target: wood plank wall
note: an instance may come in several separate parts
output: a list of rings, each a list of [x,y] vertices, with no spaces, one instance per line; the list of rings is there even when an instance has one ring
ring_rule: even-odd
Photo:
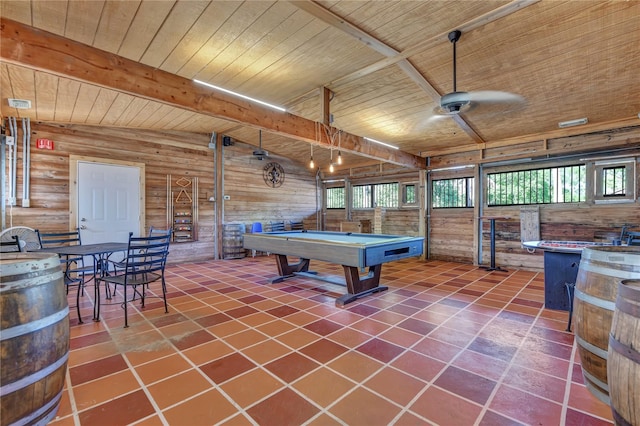
[[[640,225],[640,209],[637,202],[605,205],[540,205],[540,234],[542,240],[579,241],[605,241],[610,236],[619,235],[623,225],[628,224]],[[496,221],[496,264],[505,266],[534,270],[543,270],[542,251],[538,250],[530,254],[520,243],[520,232],[519,207],[494,207],[485,211],[486,214],[500,216],[511,217],[507,221]],[[488,264],[490,260],[489,221],[483,221],[482,228],[483,264]]]
[[[231,199],[224,201],[224,223],[244,223],[247,229],[251,230],[251,224],[255,222],[262,222],[265,232],[269,223],[273,221],[284,221],[286,225],[293,221],[303,221],[306,229],[316,229],[316,182],[314,173],[303,165],[273,154],[261,161],[251,154],[256,147],[241,143],[236,143],[231,146],[224,147],[224,193]],[[276,187],[268,186],[263,179],[263,168],[271,162],[276,162],[281,165],[285,172],[285,177],[282,186]]]
[[[200,179],[199,218],[199,241],[172,245],[171,261],[213,258],[215,242],[215,203],[208,200],[215,194],[214,165],[214,151],[208,147],[209,135],[32,122],[32,148],[36,138],[49,138],[55,141],[55,151],[32,149],[31,208],[8,207],[7,225],[47,229],[69,229],[69,154],[146,163],[146,226],[166,227],[166,174],[196,176]],[[316,194],[316,176],[303,165],[275,155],[260,162],[251,155],[254,147],[241,143],[224,148],[224,192],[231,200],[222,201],[224,223],[243,222],[249,230],[252,222],[289,221],[304,221],[306,229],[316,229]],[[637,202],[609,205],[540,205],[541,238],[561,240],[592,240],[601,234],[617,232],[624,223],[640,224],[640,209]],[[478,232],[482,242],[482,263],[489,263],[489,222],[484,222],[480,231],[478,226],[479,209],[437,209],[429,212],[429,258],[477,263]],[[542,270],[542,253],[528,253],[520,244],[519,206],[484,208],[484,215],[508,216],[512,219],[497,222],[496,262],[500,266]],[[419,235],[419,210],[414,208],[384,209],[382,233],[405,235]],[[585,137],[561,141],[570,148],[591,151],[601,148],[605,139],[612,148],[640,148],[639,130],[635,129],[623,137],[624,132],[617,133],[609,139]],[[397,178],[386,166],[372,166],[372,170],[351,176],[347,173],[342,176],[354,184],[370,182],[418,181],[418,172]],[[279,188],[267,187],[262,177],[262,169],[270,160],[280,163],[286,171],[285,183]],[[436,166],[447,167],[479,161],[476,154],[454,154],[431,159]],[[347,219],[345,210],[324,211],[324,229],[338,231],[341,222]],[[374,220],[374,209],[352,211],[351,220]],[[21,194],[22,162],[19,152],[18,165],[18,194]],[[477,169],[473,167],[451,175],[477,176]],[[547,142],[546,147],[558,153],[560,140]],[[509,152],[510,156],[531,155],[524,143],[522,153]],[[635,186],[640,189],[640,177]]]
[[[75,155],[145,163],[146,172],[146,209],[145,226],[167,227],[167,202],[166,175],[199,177],[199,200],[198,242],[172,243],[169,262],[210,259],[214,257],[215,229],[215,203],[209,200],[215,193],[214,164],[215,151],[209,148],[210,135],[175,132],[162,132],[108,127],[59,124],[31,121],[31,208],[7,207],[6,226],[25,226],[47,230],[69,229],[69,155]],[[315,177],[303,166],[284,159],[278,159],[286,170],[286,181],[282,188],[274,189],[266,187],[262,177],[263,161],[259,165],[251,156],[252,150],[246,147],[230,147],[225,152],[224,183],[226,192],[232,199],[224,204],[226,221],[241,221],[249,224],[256,220],[274,219],[297,220],[315,218]],[[54,151],[34,149],[36,138],[47,138],[54,141]],[[18,194],[22,194],[22,149],[20,144],[18,156]],[[22,138],[21,124],[18,139]]]
[[[483,163],[491,159],[500,160],[504,159],[515,160],[532,156],[539,157],[547,152],[550,157],[572,154],[574,163],[584,156],[593,156],[601,159],[627,156],[636,158],[635,202],[630,203],[600,204],[591,203],[540,205],[540,237],[544,240],[571,240],[594,241],[608,235],[619,233],[623,224],[640,224],[640,126],[579,136],[528,142],[507,147],[486,149],[463,153],[456,153],[430,158],[430,166],[434,169],[450,169],[456,166],[467,165],[473,166],[462,170],[434,171],[430,173],[430,178],[478,177],[478,163]],[[475,193],[475,208],[457,209],[435,209],[430,211],[429,224],[430,257],[434,259],[458,261],[469,263],[478,263],[478,240],[482,246],[482,264],[490,264],[490,221],[482,221],[480,230],[478,219],[481,211],[478,205],[479,195]],[[533,270],[543,270],[543,259],[541,250],[531,254],[522,247],[520,239],[520,206],[484,207],[482,214],[486,216],[510,217],[506,220],[496,221],[496,263],[500,266]],[[499,170],[508,170],[511,166],[502,166]],[[605,145],[608,151],[602,152]],[[563,164],[556,160],[555,165]]]
[[[383,210],[382,219],[382,234],[398,235],[419,236],[419,231],[418,227],[419,221],[419,212],[417,208],[395,209],[388,208]],[[340,231],[340,222],[346,221],[345,215],[345,211],[340,209],[327,210],[326,217],[326,231]],[[362,210],[354,210],[352,214],[352,221],[371,220],[372,233],[374,226],[374,209],[364,209]]]
[[[419,171],[408,171],[392,164],[383,164],[338,171],[334,174],[324,176],[328,181],[343,180],[353,186],[367,184],[396,182],[400,184],[407,183],[419,183]],[[382,209],[382,234],[418,236],[420,216],[419,207],[411,207],[389,208]],[[340,223],[348,220],[348,209],[332,209],[324,211],[324,223],[326,231],[340,231]],[[373,233],[375,222],[375,209],[357,209],[351,211],[351,221],[370,220]],[[343,184],[330,183],[326,186],[340,186]]]
[[[454,261],[468,263],[473,263],[475,257],[474,253],[475,249],[474,238],[474,209],[455,208],[457,209],[436,209],[432,210],[429,220],[429,250],[428,257],[434,259]]]

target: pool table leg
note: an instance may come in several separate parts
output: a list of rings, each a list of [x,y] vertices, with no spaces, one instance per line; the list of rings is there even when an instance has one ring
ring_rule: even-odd
[[[364,277],[360,279],[359,270],[357,267],[343,265],[348,293],[336,299],[336,306],[341,307],[363,296],[377,292],[383,291],[389,288],[385,286],[379,286],[382,264],[370,266],[368,274]]]
[[[284,281],[287,278],[293,277],[295,272],[308,272],[309,265],[310,263],[310,259],[301,258],[299,262],[294,264],[289,264],[288,260],[286,255],[276,254],[276,260],[278,272],[280,276],[271,280],[271,283],[276,283]]]

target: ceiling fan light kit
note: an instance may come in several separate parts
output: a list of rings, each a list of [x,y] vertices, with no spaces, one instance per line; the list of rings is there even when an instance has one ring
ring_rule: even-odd
[[[440,114],[449,115],[453,115],[469,110],[471,107],[471,102],[469,98],[469,94],[466,92],[452,92],[442,96],[440,102]]]
[[[571,120],[560,122],[558,124],[559,128],[564,128],[576,126],[583,125],[588,123],[588,118],[584,117],[586,118],[583,118]]]
[[[269,156],[269,155],[268,151],[264,150],[262,147],[262,132],[263,131],[259,130],[259,148],[253,151],[253,154],[258,160],[262,161],[264,158]]]

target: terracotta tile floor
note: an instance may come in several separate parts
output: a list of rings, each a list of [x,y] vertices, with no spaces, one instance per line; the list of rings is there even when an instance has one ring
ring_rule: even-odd
[[[333,303],[344,288],[301,277],[270,285],[268,279],[276,276],[275,260],[270,256],[167,266],[169,313],[165,314],[160,301],[149,300],[145,309],[130,304],[130,328],[124,328],[122,308],[117,305],[102,307],[102,322],[91,322],[92,296],[86,293],[81,303],[86,322],[79,325],[71,309],[71,349],[64,397],[53,425],[79,425],[336,425],[589,425],[612,424],[610,408],[592,396],[584,386],[573,336],[565,331],[568,313],[543,309],[543,274],[525,271],[490,272],[468,265],[435,261],[404,260],[383,265],[382,281],[390,290],[366,297],[339,309]],[[320,273],[341,276],[341,266],[312,261],[312,267]]]

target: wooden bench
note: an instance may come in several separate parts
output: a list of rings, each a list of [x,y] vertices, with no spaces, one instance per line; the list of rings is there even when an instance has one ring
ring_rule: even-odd
[[[278,232],[285,231],[285,225],[284,221],[279,221],[275,222],[270,222],[269,227],[269,232]]]
[[[298,230],[304,230],[304,225],[302,221],[291,221],[289,224],[289,229],[293,231]]]

